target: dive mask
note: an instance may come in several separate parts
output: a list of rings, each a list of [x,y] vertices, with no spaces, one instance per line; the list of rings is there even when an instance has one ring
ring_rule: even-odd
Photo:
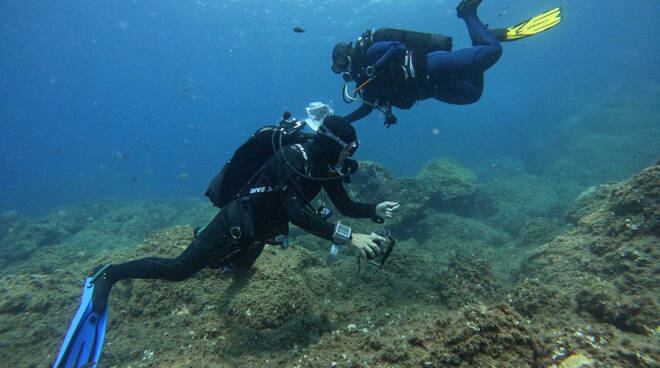
[[[337,43],[333,49],[332,54],[332,62],[331,70],[336,74],[340,74],[341,72],[348,71],[351,63],[350,53],[352,48],[352,43]]]
[[[332,63],[331,69],[335,74],[339,74],[342,72],[348,71],[347,70],[350,64],[350,57],[345,55],[341,55],[334,59],[333,61],[333,65]]]
[[[353,156],[354,154],[357,150],[359,146],[359,141],[357,140],[354,141],[349,143],[345,146],[344,145],[344,149],[346,149],[349,157]]]

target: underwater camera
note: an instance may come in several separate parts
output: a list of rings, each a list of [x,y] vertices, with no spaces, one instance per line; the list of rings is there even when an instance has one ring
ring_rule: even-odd
[[[391,235],[391,231],[385,227],[381,227],[381,228],[376,234],[386,239],[385,241],[379,240],[373,240],[379,247],[380,253],[374,257],[369,258],[370,262],[378,266],[383,266],[390,255],[396,243],[395,239]]]

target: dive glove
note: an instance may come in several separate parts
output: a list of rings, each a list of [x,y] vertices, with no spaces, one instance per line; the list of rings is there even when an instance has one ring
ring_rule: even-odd
[[[392,125],[397,123],[397,119],[395,115],[390,112],[387,112],[385,116],[385,118],[384,125],[388,128]]]

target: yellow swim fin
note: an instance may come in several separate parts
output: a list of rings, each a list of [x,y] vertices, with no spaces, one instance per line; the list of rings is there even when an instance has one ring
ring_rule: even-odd
[[[557,7],[522,22],[512,27],[495,29],[493,31],[500,42],[508,41],[512,41],[531,36],[547,30],[555,26],[561,22],[562,18],[562,9]]]

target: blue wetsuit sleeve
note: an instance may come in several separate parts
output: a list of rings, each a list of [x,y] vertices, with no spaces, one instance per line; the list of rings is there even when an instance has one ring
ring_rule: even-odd
[[[407,47],[403,44],[399,42],[389,42],[381,41],[373,44],[367,51],[366,56],[366,60],[373,60],[379,58],[372,64],[377,68],[381,67],[391,61],[392,59],[401,57],[407,51]],[[379,57],[376,55],[382,55]]]

